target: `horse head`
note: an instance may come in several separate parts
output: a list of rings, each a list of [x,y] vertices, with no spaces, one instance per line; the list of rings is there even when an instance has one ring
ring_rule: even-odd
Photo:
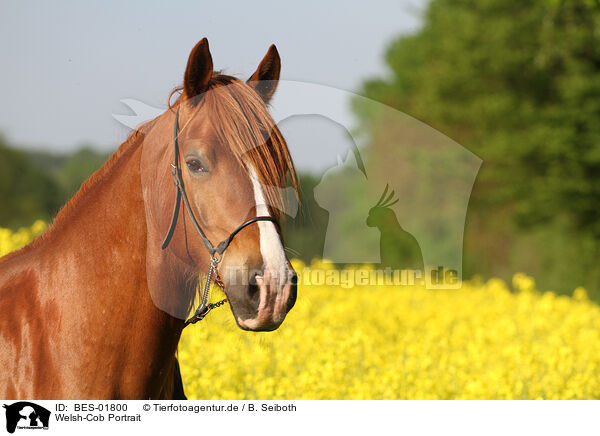
[[[246,82],[214,71],[207,40],[203,39],[194,48],[189,56],[179,99],[147,128],[142,156],[141,171],[149,237],[149,262],[160,262],[168,268],[177,268],[183,264],[191,280],[208,269],[212,259],[218,261],[217,268],[238,327],[248,330],[273,330],[279,326],[296,301],[296,275],[285,254],[278,223],[286,202],[283,193],[288,182],[297,188],[297,176],[285,141],[268,111],[267,105],[276,89],[280,71],[280,58],[275,46],[271,46],[255,73]],[[178,185],[183,187],[183,206],[173,209],[177,201],[177,189],[173,185],[172,170]],[[185,295],[183,299],[189,302],[189,285],[174,283]],[[162,245],[167,248],[159,252],[156,248],[166,233],[172,233]],[[220,241],[228,241],[226,248]],[[163,282],[160,287],[169,287]]]

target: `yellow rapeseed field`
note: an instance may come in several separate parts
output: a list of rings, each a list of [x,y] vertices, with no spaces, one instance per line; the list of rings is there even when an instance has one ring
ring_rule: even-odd
[[[484,283],[464,282],[460,290],[429,290],[412,286],[361,286],[345,289],[340,286],[304,286],[300,288],[297,304],[277,331],[265,333],[248,333],[238,329],[229,310],[215,310],[201,323],[185,330],[179,350],[185,387],[189,397],[197,399],[551,399],[600,398],[600,308],[588,300],[585,290],[579,287],[571,297],[536,291],[533,279],[518,273],[513,280],[514,293],[502,280],[492,279]],[[310,268],[326,269],[333,267],[325,262],[315,262]],[[297,271],[308,271],[300,262],[294,262]]]
[[[179,354],[187,396],[194,399],[573,399],[600,398],[600,308],[589,300],[583,287],[576,289],[571,297],[536,290],[534,279],[517,273],[510,285],[498,279],[465,282],[458,290],[427,290],[417,286],[353,286],[304,284],[300,286],[297,304],[277,331],[265,333],[244,332],[237,328],[228,307],[215,310],[202,322],[185,329],[179,348]],[[293,262],[304,283],[309,271],[333,269],[333,264],[319,260],[308,267],[299,262]],[[0,229],[0,253],[4,253],[13,241],[23,242],[21,237]],[[211,299],[222,297],[215,290]]]
[[[21,227],[18,231],[14,232],[8,229],[0,228],[0,257],[10,252],[21,248],[26,245],[39,235],[44,232],[47,226],[44,221],[38,220],[30,227]]]

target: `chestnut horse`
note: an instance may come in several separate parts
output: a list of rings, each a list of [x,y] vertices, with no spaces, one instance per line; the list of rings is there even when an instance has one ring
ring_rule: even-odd
[[[137,129],[59,212],[52,226],[30,245],[0,259],[0,396],[7,399],[119,399],[178,398],[183,395],[176,352],[182,329],[193,304],[200,275],[208,270],[210,255],[191,222],[192,213],[210,241],[217,243],[225,238],[244,221],[269,214],[271,221],[254,221],[239,231],[222,257],[218,269],[235,321],[241,329],[257,331],[277,329],[296,300],[295,274],[286,257],[277,223],[285,199],[280,194],[289,182],[297,189],[296,173],[285,142],[266,108],[279,80],[280,60],[275,46],[271,46],[255,73],[246,82],[215,72],[206,38],[196,45],[189,56],[180,97],[166,112]],[[182,179],[191,211],[177,208],[177,223],[167,249],[160,248],[170,225],[177,192],[171,176],[176,115]]]

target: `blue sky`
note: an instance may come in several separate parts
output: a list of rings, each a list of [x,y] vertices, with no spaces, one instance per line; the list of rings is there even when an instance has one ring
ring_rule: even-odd
[[[49,149],[54,151],[71,150],[85,143],[107,150],[115,149],[129,132],[111,116],[115,113],[129,113],[119,100],[133,98],[155,106],[164,106],[169,91],[181,82],[189,50],[204,36],[208,37],[216,69],[245,78],[252,73],[272,42],[276,44],[282,57],[282,79],[303,81],[354,91],[364,78],[386,73],[382,57],[388,43],[399,34],[413,31],[418,28],[425,0],[326,3],[321,1],[283,2],[242,2],[235,6],[230,2],[141,1],[121,2],[85,2],[65,1],[43,2],[15,1],[1,5],[0,24],[0,49],[3,55],[0,87],[3,103],[0,109],[0,130],[11,143],[20,147]]]

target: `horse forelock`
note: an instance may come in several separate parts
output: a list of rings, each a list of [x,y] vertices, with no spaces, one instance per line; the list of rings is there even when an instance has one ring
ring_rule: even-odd
[[[282,193],[288,182],[298,194],[298,179],[292,158],[284,138],[270,114],[267,106],[254,89],[237,78],[223,74],[215,73],[211,79],[206,92],[192,100],[198,102],[192,105],[193,110],[192,117],[201,111],[207,116],[220,142],[228,146],[239,163],[255,175],[263,186],[266,201],[276,215],[286,210],[288,198]],[[179,98],[172,107],[182,104]]]

